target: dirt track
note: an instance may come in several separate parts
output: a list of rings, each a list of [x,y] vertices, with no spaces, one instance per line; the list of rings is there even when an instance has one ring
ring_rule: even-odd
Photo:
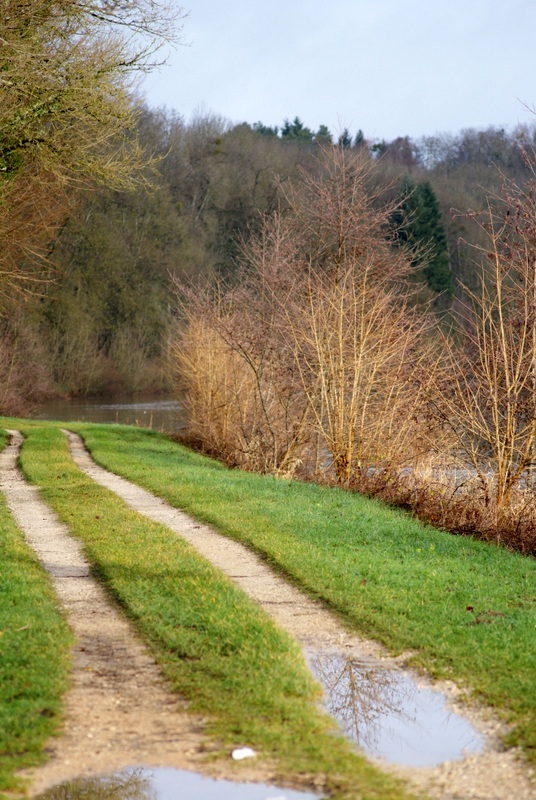
[[[50,759],[45,765],[26,774],[32,776],[32,792],[37,793],[56,783],[84,774],[93,774],[116,770],[129,765],[164,766],[207,772],[214,775],[232,777],[232,771],[203,765],[206,748],[203,735],[203,719],[187,713],[185,700],[167,690],[157,666],[133,633],[129,624],[109,600],[100,585],[91,577],[88,565],[77,542],[68,535],[68,530],[40,499],[37,489],[25,482],[15,466],[23,436],[12,431],[12,443],[0,455],[0,487],[6,495],[11,512],[51,577],[76,639],[73,650],[72,687],[66,698],[66,717],[61,737],[52,739],[47,748]],[[247,765],[247,778],[271,779],[270,771]]]
[[[40,500],[35,489],[27,486],[16,470],[17,449],[22,438],[14,432],[14,442],[0,457],[1,484],[14,515],[55,582],[60,599],[66,605],[77,642],[74,653],[73,688],[69,695],[63,736],[50,744],[51,762],[34,772],[35,790],[84,772],[99,772],[128,765],[171,766],[200,770],[203,757],[202,720],[186,714],[184,703],[165,690],[155,666],[93,580],[74,540]],[[330,613],[275,574],[248,549],[199,524],[146,491],[96,466],[79,437],[66,431],[74,460],[90,477],[120,495],[129,506],[175,531],[231,578],[306,648],[339,652],[373,663],[390,661],[378,646],[349,634]],[[483,754],[432,769],[397,769],[438,800],[534,800],[536,791],[530,783],[527,769],[517,762],[513,753],[500,752],[497,736],[500,726],[490,713],[466,710],[476,728],[486,734],[487,745]],[[251,763],[244,774],[245,779],[271,780],[270,772]],[[455,706],[457,691],[454,686],[441,683],[440,688]],[[232,774],[230,769],[218,768],[218,775]]]

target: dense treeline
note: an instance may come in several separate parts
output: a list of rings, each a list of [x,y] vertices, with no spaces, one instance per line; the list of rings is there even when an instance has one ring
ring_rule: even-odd
[[[11,360],[12,394],[4,388],[4,407],[25,395],[29,400],[46,390],[81,394],[163,388],[170,379],[165,364],[175,304],[170,292],[170,277],[195,279],[212,274],[227,278],[236,274],[240,242],[259,230],[263,215],[285,206],[286,183],[319,169],[316,157],[320,149],[333,143],[326,125],[314,134],[298,118],[278,128],[259,123],[234,125],[214,114],[201,115],[187,123],[175,113],[144,108],[137,119],[137,143],[154,162],[144,181],[127,190],[94,188],[75,212],[71,211],[50,250],[39,282],[14,315],[5,336],[12,342],[3,357]],[[521,129],[511,134],[492,128],[485,131],[465,131],[457,136],[427,137],[415,143],[406,136],[389,143],[368,143],[360,130],[354,137],[345,129],[334,143],[348,151],[367,153],[377,165],[374,177],[386,200],[399,202],[393,210],[393,220],[398,227],[397,241],[413,249],[413,266],[424,265],[414,278],[423,285],[420,301],[434,300],[436,309],[446,309],[463,292],[461,284],[475,287],[475,252],[467,243],[478,243],[481,233],[464,212],[483,208],[486,192],[499,193],[503,174],[522,181],[528,173],[520,143],[530,135]],[[25,386],[26,367],[17,378],[19,363],[35,364],[31,387]]]
[[[45,258],[47,246],[57,229],[73,207],[73,201],[88,183],[119,188],[131,187],[142,179],[142,171],[148,162],[135,137],[130,134],[136,118],[133,94],[135,76],[138,71],[150,70],[157,62],[156,53],[163,43],[175,39],[175,23],[181,12],[165,0],[17,0],[2,0],[0,20],[0,72],[0,197],[2,208],[0,216],[0,268],[1,294],[4,298],[9,287],[17,288],[31,277],[32,268]]]

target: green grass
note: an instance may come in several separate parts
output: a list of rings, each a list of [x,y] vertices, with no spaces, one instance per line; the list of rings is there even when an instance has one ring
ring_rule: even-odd
[[[470,689],[473,696],[502,711],[514,728],[507,743],[522,745],[528,758],[536,762],[536,736],[534,712],[536,704],[536,561],[485,543],[443,533],[375,501],[338,490],[227,469],[215,461],[189,451],[162,435],[136,428],[71,424],[84,438],[95,459],[105,467],[145,487],[227,535],[250,545],[287,576],[336,610],[350,628],[384,643],[394,652],[413,651],[412,662],[439,677],[452,678]]]
[[[317,708],[320,691],[309,675],[297,644],[245,595],[174,533],[130,510],[116,496],[94,483],[76,468],[70,459],[65,438],[54,426],[18,423],[14,422],[27,436],[20,460],[27,478],[41,487],[42,495],[81,540],[95,573],[133,621],[143,638],[148,642],[172,688],[191,700],[191,708],[207,717],[207,733],[228,752],[231,745],[246,744],[254,747],[273,765],[279,778],[296,778],[310,784],[311,776],[319,777],[333,798],[399,800],[408,797],[400,783],[368,764],[365,759],[353,753],[347,741],[334,734],[328,719]],[[101,432],[113,442],[122,431],[105,427]],[[226,472],[207,461],[209,471]],[[142,451],[151,438],[140,437]],[[153,443],[159,447],[166,440],[155,437]],[[181,457],[187,452],[170,445]]]
[[[48,578],[25,543],[21,532],[15,524],[0,492],[0,791],[23,789],[23,783],[15,777],[14,770],[38,764],[42,759],[42,750],[47,739],[56,729],[61,718],[61,697],[66,688],[71,638],[67,625],[51,590]],[[6,440],[4,432],[0,430],[0,450],[4,447]]]

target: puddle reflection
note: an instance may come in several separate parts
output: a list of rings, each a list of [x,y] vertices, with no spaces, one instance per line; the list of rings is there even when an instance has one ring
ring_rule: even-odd
[[[41,800],[156,800],[157,796],[152,788],[149,775],[145,770],[136,768],[131,770],[125,770],[119,773],[92,777],[82,777],[58,785],[37,796]]]
[[[153,769],[139,768],[130,768],[117,773],[92,777],[83,777],[57,785],[37,796],[34,800],[322,800],[319,795],[262,784],[241,783],[223,780],[215,780],[195,773],[168,768]]]
[[[434,766],[448,760],[458,760],[466,754],[481,752],[484,738],[464,718],[448,709],[446,697],[439,692],[419,687],[408,673],[367,666],[343,655],[322,653],[311,656],[309,662],[314,675],[324,688],[327,710],[339,723],[345,735],[367,753],[395,763],[413,766]]]

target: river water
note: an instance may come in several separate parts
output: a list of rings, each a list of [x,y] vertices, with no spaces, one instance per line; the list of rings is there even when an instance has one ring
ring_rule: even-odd
[[[33,418],[45,420],[94,422],[101,423],[116,423],[148,428],[167,433],[175,433],[186,425],[180,403],[175,398],[150,394],[121,395],[110,398],[89,398],[55,399],[44,404],[34,413]]]

